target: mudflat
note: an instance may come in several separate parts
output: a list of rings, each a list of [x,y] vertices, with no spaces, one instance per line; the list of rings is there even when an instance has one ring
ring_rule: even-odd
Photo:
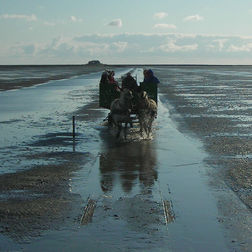
[[[59,98],[58,93],[66,86],[74,86],[65,92],[56,108],[63,106],[62,112],[49,111],[39,117],[32,115],[23,119],[3,121],[2,125],[7,129],[17,128],[17,132],[22,132],[26,127],[37,128],[29,141],[14,143],[5,150],[1,149],[1,155],[10,156],[11,160],[2,161],[2,169],[13,163],[17,168],[21,159],[20,170],[0,175],[0,233],[5,237],[10,237],[10,242],[3,240],[9,249],[20,249],[20,245],[31,251],[36,247],[37,238],[41,237],[41,250],[48,248],[49,240],[53,244],[52,249],[75,246],[80,252],[84,246],[89,249],[120,251],[121,248],[143,249],[155,252],[157,247],[164,251],[168,248],[178,251],[189,247],[193,250],[202,249],[206,251],[227,251],[219,224],[227,221],[230,229],[230,223],[219,214],[215,215],[217,203],[209,195],[200,173],[210,172],[211,181],[222,180],[235,192],[251,213],[252,176],[251,171],[251,107],[243,104],[249,104],[252,90],[250,82],[240,90],[237,98],[237,86],[220,89],[226,79],[208,83],[209,71],[202,68],[199,74],[197,67],[153,67],[155,75],[160,79],[159,90],[160,98],[158,117],[151,139],[140,139],[137,128],[130,129],[128,141],[115,140],[115,134],[101,124],[107,112],[98,107],[98,87],[99,77],[94,76],[76,80],[67,80],[55,89],[55,103]],[[242,227],[227,238],[227,247],[241,251],[250,251],[252,242],[241,218],[240,223]],[[79,225],[89,196],[97,202],[93,220],[84,227]],[[71,136],[71,115],[76,115],[77,132],[76,139]],[[192,139],[199,139],[207,154],[197,150]],[[172,218],[165,223],[163,213],[164,205],[166,216],[171,211]],[[85,88],[83,81],[94,83],[90,90]],[[223,200],[218,206],[232,207],[230,203]],[[131,71],[142,74],[142,69],[138,66]],[[54,239],[44,236],[52,231]],[[73,110],[67,110],[73,103],[77,103]],[[63,242],[64,235],[69,239],[68,243]],[[169,125],[176,123],[175,129]],[[21,165],[24,160],[28,165]],[[97,233],[101,240],[96,238]],[[169,235],[166,228],[168,224]],[[85,103],[86,98],[90,99]]]
[[[17,89],[24,87],[29,87],[38,84],[44,83],[48,81],[65,79],[84,74],[101,71],[107,68],[109,66],[101,64],[95,65],[91,65],[85,64],[87,65],[48,65],[40,66],[42,65],[35,66],[37,65],[26,66],[28,65],[20,66],[1,66],[2,71],[7,71],[9,76],[14,75],[15,77],[17,70],[19,73],[16,79],[14,76],[11,80],[7,79],[0,80],[0,91],[4,91],[8,90]],[[31,72],[35,76],[30,76]],[[22,78],[19,76],[22,75]]]
[[[198,67],[185,67],[184,72],[180,76],[175,72],[164,72],[157,69],[157,73],[161,80],[160,90],[164,93],[172,106],[170,111],[174,119],[178,124],[180,130],[185,133],[194,135],[203,141],[205,149],[210,155],[209,159],[205,161],[210,165],[215,167],[218,174],[232,189],[249,208],[252,209],[252,161],[251,157],[252,151],[252,123],[251,119],[252,111],[251,103],[252,91],[252,84],[246,77],[236,76],[232,76],[232,70],[224,66],[219,66],[219,70],[226,71],[225,76],[210,74],[217,68],[213,66],[208,68],[206,67],[194,76],[196,80],[193,80],[193,71]],[[250,71],[250,66],[239,69],[241,71]],[[216,82],[211,82],[212,78],[216,78]],[[191,82],[186,81],[186,78],[192,79]],[[168,85],[164,85],[165,81]]]

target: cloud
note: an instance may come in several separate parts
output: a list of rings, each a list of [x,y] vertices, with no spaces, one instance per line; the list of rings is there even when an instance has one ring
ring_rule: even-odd
[[[29,22],[33,21],[37,21],[37,19],[36,15],[32,14],[31,15],[15,14],[4,14],[0,16],[1,19],[21,19],[25,20]]]
[[[52,27],[58,25],[65,25],[69,23],[69,22],[72,23],[80,23],[84,21],[80,18],[78,18],[74,16],[71,16],[67,19],[69,20],[59,20],[47,21],[43,21],[43,23],[42,24],[46,26],[50,26]]]
[[[176,25],[172,24],[161,23],[159,24],[155,24],[154,27],[155,28],[170,29],[176,29]]]
[[[111,26],[121,27],[122,26],[122,22],[121,19],[115,19],[113,20],[106,25]]]
[[[188,16],[184,18],[184,21],[200,21],[204,19],[205,18],[201,16],[197,14],[195,15]]]
[[[231,44],[228,48],[227,51],[230,52],[252,52],[252,42],[250,43],[245,44],[241,45],[236,46],[238,45],[235,45]]]
[[[99,56],[117,54],[123,53],[126,49],[128,45],[128,42],[117,40],[119,39],[112,39],[110,38],[108,42],[104,37],[98,35],[90,36],[86,35],[88,36],[84,36],[80,39],[60,37],[55,38],[52,42],[45,45],[41,45],[39,50],[35,51],[40,55],[49,55],[60,58],[64,59],[66,57],[76,57],[80,58],[99,55]],[[95,37],[99,38],[98,40],[94,39]],[[31,48],[30,46],[26,48]]]
[[[167,52],[179,52],[177,51],[182,52],[193,51],[197,49],[198,48],[198,44],[197,43],[186,45],[180,45],[176,44],[176,40],[170,40],[168,43],[164,44],[159,47],[162,51]]]
[[[117,52],[124,52],[126,49],[128,45],[128,42],[124,42],[118,41],[119,42],[115,42],[111,45],[113,46],[112,49],[114,47]]]
[[[208,63],[219,64],[217,63],[237,64],[244,62],[252,64],[252,37],[231,36],[225,35],[199,34],[167,33],[121,33],[117,34],[86,34],[82,36],[74,37],[56,37],[51,42],[45,43],[25,43],[6,46],[0,44],[0,63],[4,64],[8,63],[3,59],[9,58],[8,64],[12,64],[24,62],[28,64],[33,62],[42,64],[51,63],[82,63],[84,59],[96,58],[106,63],[182,63]]]
[[[45,21],[43,24],[47,26],[55,26],[57,24],[55,22],[51,22]]]
[[[154,16],[155,19],[162,19],[166,17],[167,16],[169,15],[165,12],[157,12],[159,13],[155,13]]]
[[[82,19],[80,18],[74,17],[76,16],[71,16],[70,19],[72,22],[82,22]]]
[[[23,46],[23,50],[25,54],[32,55],[34,54],[36,49],[35,45],[32,44],[30,45]]]
[[[222,51],[224,49],[225,43],[229,40],[227,39],[221,38],[223,39],[216,39],[212,40],[212,43],[208,45],[209,49],[217,49],[218,51]]]

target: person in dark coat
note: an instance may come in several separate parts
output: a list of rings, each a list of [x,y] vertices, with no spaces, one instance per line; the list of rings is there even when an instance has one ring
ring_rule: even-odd
[[[113,85],[115,89],[119,92],[121,91],[121,89],[118,84],[118,83],[115,79],[114,77],[115,73],[114,71],[109,71],[108,74],[108,79],[109,83]]]
[[[113,84],[117,84],[117,82],[114,77],[115,73],[114,71],[110,71],[108,75],[109,83]]]
[[[122,89],[126,88],[132,91],[133,93],[138,91],[138,86],[136,80],[132,77],[130,71],[129,74],[128,72],[126,76],[122,81]]]
[[[143,72],[144,79],[143,82],[146,82],[148,78],[148,70],[146,69],[144,69]]]
[[[147,73],[144,73],[144,83],[152,83],[156,84],[160,83],[160,82],[156,76],[155,78],[153,71],[150,69],[145,72]]]
[[[108,76],[108,72],[106,71],[104,71],[101,76],[100,83],[103,84],[108,84],[109,82]]]
[[[126,88],[130,90],[130,92],[131,90],[133,95],[132,106],[132,111],[134,111],[136,107],[137,101],[137,96],[138,98],[137,93],[139,92],[140,86],[137,85],[137,81],[132,77],[130,71],[129,74],[128,72],[126,76],[122,81],[122,89]]]

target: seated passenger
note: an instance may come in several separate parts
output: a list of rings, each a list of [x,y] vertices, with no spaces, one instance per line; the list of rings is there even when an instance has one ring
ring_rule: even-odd
[[[117,82],[114,78],[115,73],[113,72],[115,71],[110,71],[108,75],[109,83],[113,84],[117,84]]]
[[[144,79],[143,82],[146,82],[148,78],[148,70],[146,69],[144,69],[143,72]]]
[[[116,90],[116,91],[120,92],[121,88],[119,86],[118,82],[115,80],[114,75],[115,75],[114,71],[109,71],[108,74],[108,80],[110,84],[114,85],[114,86]]]
[[[128,72],[126,76],[122,81],[122,89],[126,88],[132,91],[133,92],[137,92],[138,90],[138,86],[136,80],[132,77],[130,71],[129,74]]]
[[[108,72],[106,71],[105,70],[102,74],[100,81],[100,84],[108,84],[109,82],[108,76]]]
[[[153,71],[150,69],[145,72],[144,73],[144,81],[142,82],[147,83],[152,83],[156,84],[160,83],[160,82],[156,76],[155,78]]]
[[[132,105],[132,111],[136,111],[136,108],[138,96],[137,93],[140,92],[140,86],[137,85],[137,81],[132,77],[130,72],[128,73],[127,74],[125,78],[123,78],[122,83],[122,89],[126,88],[132,91],[133,96]]]

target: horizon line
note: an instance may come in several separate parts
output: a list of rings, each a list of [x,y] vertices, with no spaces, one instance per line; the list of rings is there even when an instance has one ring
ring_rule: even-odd
[[[144,63],[145,64],[137,63],[114,63],[106,64],[102,63],[98,64],[90,65],[87,63],[82,63],[84,64],[78,63],[74,64],[76,63],[70,64],[71,63],[65,64],[60,64],[52,63],[54,64],[47,63],[49,64],[0,64],[0,66],[94,66],[92,67],[99,66],[143,66],[252,66],[252,64],[216,64],[196,63],[152,63],[148,64]]]

